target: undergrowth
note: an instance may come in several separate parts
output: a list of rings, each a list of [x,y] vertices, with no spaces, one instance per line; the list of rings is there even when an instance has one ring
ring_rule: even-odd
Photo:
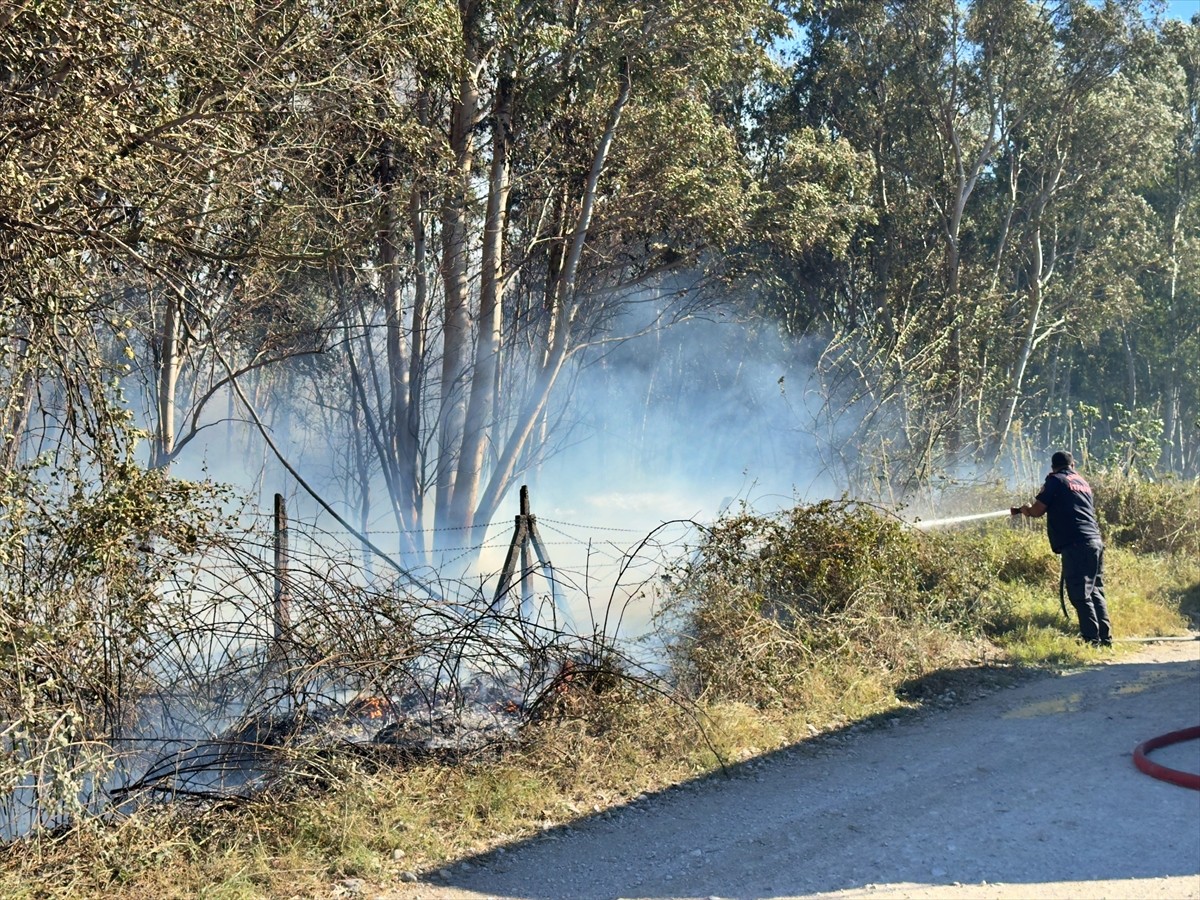
[[[1079,645],[1073,616],[1063,617],[1057,596],[1058,560],[1048,549],[1042,522],[1005,520],[948,531],[916,532],[889,512],[850,502],[825,502],[766,517],[745,513],[724,519],[671,575],[672,592],[658,615],[672,670],[669,688],[613,677],[571,696],[525,732],[522,744],[498,758],[400,765],[355,756],[326,760],[324,787],[224,806],[157,807],[111,823],[100,822],[13,845],[0,867],[0,895],[7,897],[189,897],[234,898],[327,896],[332,882],[353,876],[384,886],[410,871],[428,870],[586,816],[600,815],[638,795],[709,776],[726,766],[924,701],[913,687],[942,673],[1083,665],[1107,653]],[[1107,535],[1107,593],[1116,636],[1180,634],[1200,618],[1200,552],[1195,552],[1195,487],[1098,484]]]

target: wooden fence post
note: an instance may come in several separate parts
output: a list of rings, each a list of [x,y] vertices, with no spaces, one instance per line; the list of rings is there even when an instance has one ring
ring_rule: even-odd
[[[521,565],[521,619],[532,619],[533,593],[532,584],[530,579],[534,569],[534,556],[543,569],[549,583],[552,602],[556,617],[558,612],[558,592],[552,566],[537,528],[536,518],[531,512],[528,488],[522,484],[520,491],[520,513],[516,516],[515,529],[497,587],[492,607],[493,611],[499,609],[512,585],[515,576],[518,558]]]
[[[273,634],[276,642],[282,641],[290,627],[290,594],[288,582],[288,525],[285,500],[282,494],[276,493],[274,499],[274,592],[273,615]]]

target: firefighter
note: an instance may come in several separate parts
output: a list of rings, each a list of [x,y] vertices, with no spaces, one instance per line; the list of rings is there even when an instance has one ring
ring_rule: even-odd
[[[1104,550],[1091,488],[1085,479],[1075,471],[1073,458],[1069,452],[1057,451],[1051,457],[1051,471],[1032,504],[1011,508],[1012,513],[1037,518],[1047,515],[1047,533],[1052,551],[1062,557],[1060,592],[1063,586],[1077,613],[1081,639],[1092,646],[1112,646],[1112,634],[1103,589],[1103,562]]]

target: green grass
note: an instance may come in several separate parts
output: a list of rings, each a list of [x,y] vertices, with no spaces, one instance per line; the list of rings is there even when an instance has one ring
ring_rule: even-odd
[[[1200,583],[1200,562],[1178,556],[1139,554],[1118,548],[1108,548],[1105,555],[1107,602],[1115,638],[1132,637],[1184,635],[1189,629],[1188,604],[1195,605],[1196,584]],[[993,632],[993,639],[1014,661],[1027,665],[1072,665],[1094,661],[1101,652],[1079,645],[1076,640],[1078,632],[1074,610],[1067,601],[1067,618],[1060,609],[1056,578],[1048,583],[1018,581],[1008,586],[1005,592],[1004,611]]]

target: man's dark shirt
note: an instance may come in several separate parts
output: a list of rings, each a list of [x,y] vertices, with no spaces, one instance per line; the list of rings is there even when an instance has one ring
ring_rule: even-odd
[[[1083,478],[1071,469],[1049,473],[1041,492],[1035,497],[1047,507],[1047,530],[1052,552],[1061,553],[1064,549],[1083,543],[1100,542],[1101,538],[1091,488]]]

